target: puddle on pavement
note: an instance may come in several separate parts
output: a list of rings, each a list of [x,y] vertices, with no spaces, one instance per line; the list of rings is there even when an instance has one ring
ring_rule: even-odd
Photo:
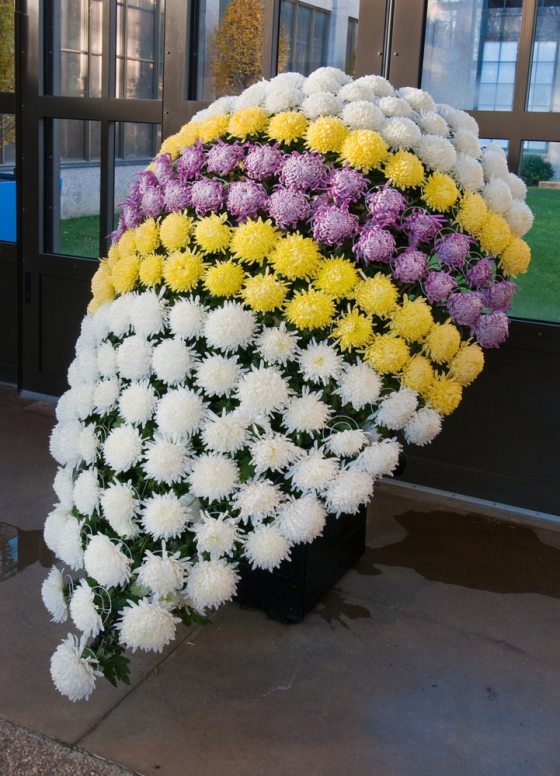
[[[0,523],[0,581],[7,579],[20,572],[37,561],[45,568],[53,564],[54,556],[44,543],[42,530],[21,530],[16,527],[6,523]]]
[[[370,618],[370,612],[366,607],[351,603],[343,597],[341,589],[333,588],[325,595],[317,605],[314,611],[318,615],[333,627],[337,623],[348,629],[349,625],[343,618],[354,620]]]

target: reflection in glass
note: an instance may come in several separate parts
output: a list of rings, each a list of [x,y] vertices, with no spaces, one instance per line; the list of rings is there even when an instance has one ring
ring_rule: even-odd
[[[549,142],[525,140],[522,149],[521,174],[528,186],[527,202],[533,211],[535,219],[533,227],[524,238],[531,245],[532,255],[532,262],[527,274],[516,278],[519,287],[511,312],[513,316],[556,322],[560,322],[560,274],[558,270],[558,223],[560,219],[560,142]]]
[[[49,81],[50,85],[49,92],[55,95],[101,97],[102,11],[102,0],[59,0],[59,13],[53,12],[53,24],[51,48]]]
[[[15,31],[14,27],[15,15],[15,5],[14,0],[3,0],[0,3],[0,93],[9,93],[15,91]]]
[[[437,101],[448,103],[460,108],[496,111],[506,111],[512,109],[522,10],[522,0],[428,0],[422,80],[422,87],[431,93]]]
[[[15,164],[15,116],[11,114],[0,114],[0,237],[0,241],[16,242],[16,181],[14,168]]]
[[[46,133],[48,148],[44,158],[48,159],[46,174],[47,190],[46,194],[48,223],[46,225],[47,249],[56,253],[97,258],[99,248],[100,160],[100,123],[93,121],[54,119],[47,122]]]
[[[161,144],[161,126],[156,124],[123,122],[116,122],[115,127],[115,153],[114,194],[115,210],[119,211],[121,203],[125,200],[129,193],[135,176],[142,171],[156,154]],[[116,228],[118,221],[118,212],[114,216],[114,227]]]
[[[164,0],[119,0],[117,4],[116,79],[116,96],[120,98],[137,99],[161,99],[163,63]]]
[[[560,59],[558,50],[560,41],[560,0],[539,0],[538,4],[533,45],[527,110],[545,112],[560,111]]]

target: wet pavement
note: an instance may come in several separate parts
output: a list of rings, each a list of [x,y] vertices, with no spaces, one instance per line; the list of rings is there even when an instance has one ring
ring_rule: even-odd
[[[257,612],[229,605],[216,615],[212,625],[181,632],[179,640],[162,655],[134,655],[132,661],[132,686],[116,689],[102,682],[89,703],[69,704],[53,690],[48,673],[48,658],[69,627],[51,625],[38,595],[50,556],[40,541],[41,524],[53,500],[50,486],[55,466],[48,456],[47,441],[53,418],[48,406],[18,399],[12,390],[0,388],[0,614],[0,716],[18,727],[0,727],[0,774],[112,774],[111,764],[88,758],[87,751],[141,774],[216,776],[292,776],[553,776],[560,775],[560,532],[510,523],[473,512],[467,505],[432,498],[392,485],[381,485],[370,508],[366,554],[300,625],[282,625]]]

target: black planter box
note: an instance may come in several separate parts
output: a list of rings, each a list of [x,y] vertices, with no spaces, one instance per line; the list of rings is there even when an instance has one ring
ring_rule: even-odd
[[[290,561],[285,561],[273,572],[254,570],[244,561],[239,564],[240,577],[237,599],[241,606],[260,609],[264,611],[273,619],[288,623],[300,622],[319,600],[356,562],[365,550],[366,506],[357,515],[328,516],[323,535],[309,544],[301,544],[292,548]]]

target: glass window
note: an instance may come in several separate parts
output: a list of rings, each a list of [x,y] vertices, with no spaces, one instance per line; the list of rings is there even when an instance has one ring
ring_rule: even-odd
[[[422,87],[431,93],[437,101],[448,103],[464,109],[493,110],[511,110],[513,105],[514,82],[521,22],[522,0],[428,0],[422,78]]]
[[[116,79],[116,94],[117,98],[140,99],[160,99],[162,93],[164,9],[164,0],[119,0],[117,4]]]
[[[3,0],[0,4],[0,93],[10,93],[15,91],[15,61],[14,54],[15,50],[14,11],[14,0]]]
[[[350,75],[354,75],[356,60],[357,38],[357,33],[358,23],[357,19],[349,18],[348,20],[345,71]]]
[[[98,257],[99,246],[100,165],[99,161],[100,139],[100,123],[95,121],[53,119],[46,122],[46,136],[49,146],[45,155],[47,162],[46,177],[46,248],[51,252],[84,257]]]
[[[537,10],[532,52],[532,56],[527,105],[527,110],[545,112],[560,111],[560,59],[558,50],[560,39],[560,0],[539,0]]]
[[[524,141],[522,151],[521,174],[528,186],[527,202],[533,211],[535,219],[533,227],[525,237],[532,250],[532,262],[527,274],[519,276],[516,280],[519,286],[510,314],[519,317],[556,322],[560,322],[560,274],[558,270],[558,223],[560,219],[560,142]]]
[[[15,116],[11,114],[0,114],[0,241],[16,242],[16,181],[14,168],[15,162]]]
[[[53,37],[50,48],[50,66],[48,75],[47,92],[55,95],[101,97],[102,11],[102,0],[59,0],[59,14],[53,13]]]
[[[135,176],[145,168],[158,151],[161,144],[161,126],[156,124],[123,122],[116,122],[115,127],[116,136],[114,182],[114,199],[115,205],[114,228],[116,228],[121,205],[130,192]]]

